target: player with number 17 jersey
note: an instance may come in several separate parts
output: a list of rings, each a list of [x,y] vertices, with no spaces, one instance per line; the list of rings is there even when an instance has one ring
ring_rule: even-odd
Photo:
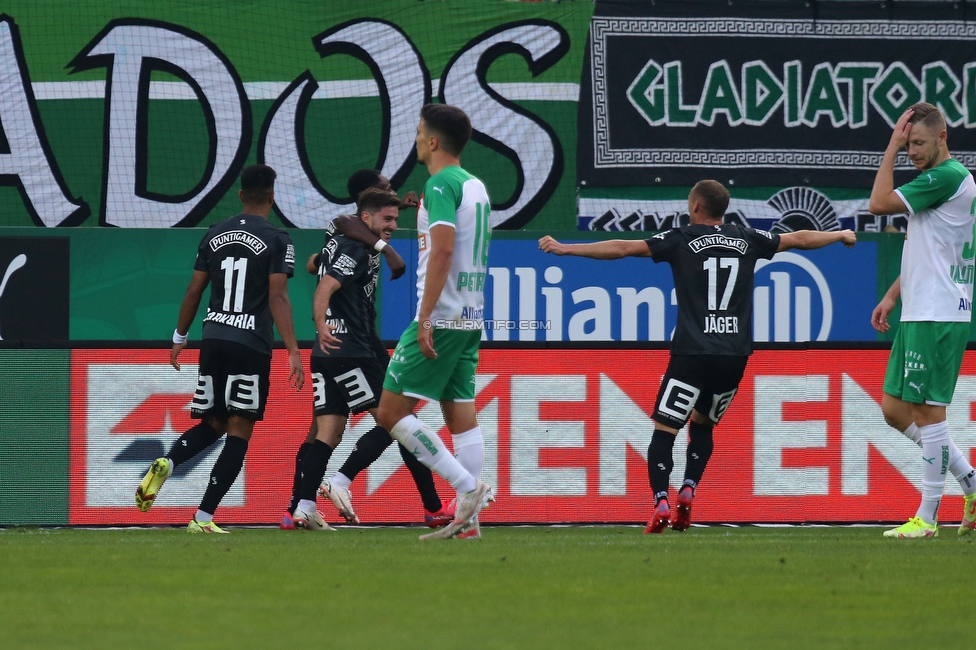
[[[239,343],[270,357],[273,341],[273,321],[268,302],[269,290],[269,275],[281,272],[292,278],[294,271],[294,248],[289,235],[260,216],[241,214],[213,225],[201,241],[193,270],[207,272],[210,277],[210,300],[203,326],[203,338],[224,340]]]
[[[748,356],[752,350],[752,303],[755,266],[758,259],[770,259],[778,250],[780,235],[733,224],[708,225],[695,224],[663,232],[646,241],[655,262],[666,261],[672,266],[678,309],[678,319],[671,346],[671,355],[719,355]]]

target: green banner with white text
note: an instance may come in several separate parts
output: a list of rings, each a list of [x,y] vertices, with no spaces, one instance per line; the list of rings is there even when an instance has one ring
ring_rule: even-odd
[[[413,144],[421,105],[431,101],[459,105],[470,115],[477,131],[464,156],[464,164],[492,189],[494,228],[565,228],[575,217],[575,171],[576,110],[582,57],[592,2],[536,3],[473,0],[419,3],[414,0],[279,2],[190,3],[156,0],[142,2],[53,0],[42,2],[11,0],[0,10],[0,226],[83,226],[154,227],[208,225],[237,212],[236,180],[243,166],[262,161],[277,170],[275,224],[316,229],[352,207],[345,181],[358,168],[379,168],[400,191],[419,190],[428,173],[417,164]]]

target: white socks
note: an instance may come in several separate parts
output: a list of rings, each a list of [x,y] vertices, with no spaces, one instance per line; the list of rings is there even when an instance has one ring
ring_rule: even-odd
[[[964,494],[968,496],[976,492],[976,474],[968,461],[955,444],[950,437],[948,442],[949,448],[949,460],[948,469],[959,483]],[[922,444],[920,431],[915,423],[911,423],[902,434],[920,446]]]
[[[317,505],[315,501],[310,500],[306,499],[301,499],[298,505],[299,509],[306,513],[314,513],[317,509]]]
[[[922,499],[916,515],[928,524],[936,524],[939,505],[943,491],[945,478],[948,469],[951,443],[947,421],[918,427],[921,440],[923,466]]]
[[[480,479],[484,462],[484,442],[480,426],[476,427],[466,432],[453,436],[454,455],[458,462],[476,479]]]
[[[398,421],[390,432],[391,436],[417,457],[426,466],[449,482],[459,494],[470,492],[477,487],[477,479],[468,472],[448,450],[439,436],[412,414]]]
[[[209,523],[213,521],[213,513],[206,513],[198,509],[194,518],[198,523],[202,524]]]
[[[330,482],[333,486],[346,489],[350,489],[349,488],[351,484],[351,480],[346,476],[340,472],[337,472],[330,480]]]

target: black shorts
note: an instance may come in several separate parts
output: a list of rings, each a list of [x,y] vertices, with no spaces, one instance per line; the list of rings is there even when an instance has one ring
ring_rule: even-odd
[[[657,397],[653,419],[660,424],[679,429],[687,422],[693,409],[717,423],[730,405],[744,374],[749,356],[703,355],[673,355],[670,360]]]
[[[315,416],[332,415],[347,416],[351,413],[359,413],[378,406],[388,359],[382,361],[374,357],[344,357],[312,356],[311,361],[314,412]]]
[[[262,420],[269,392],[271,357],[238,343],[217,339],[203,339],[201,344],[198,383],[191,406],[191,417],[199,419],[208,414],[223,422],[233,415],[255,422]]]

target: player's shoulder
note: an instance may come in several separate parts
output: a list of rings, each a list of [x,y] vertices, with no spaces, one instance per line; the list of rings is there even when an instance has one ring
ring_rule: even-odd
[[[956,159],[950,157],[933,170],[938,170],[942,173],[951,174],[959,177],[963,177],[971,175],[971,172],[960,162]]]
[[[478,178],[466,170],[458,166],[453,165],[444,168],[430,178],[426,185],[428,190],[438,192],[442,192],[448,190],[460,195],[463,191],[466,184],[472,182],[484,187],[483,182]]]
[[[954,158],[949,158],[938,165],[928,170],[921,172],[916,178],[917,182],[924,185],[937,183],[945,186],[957,187],[971,175],[970,171],[963,165]]]

